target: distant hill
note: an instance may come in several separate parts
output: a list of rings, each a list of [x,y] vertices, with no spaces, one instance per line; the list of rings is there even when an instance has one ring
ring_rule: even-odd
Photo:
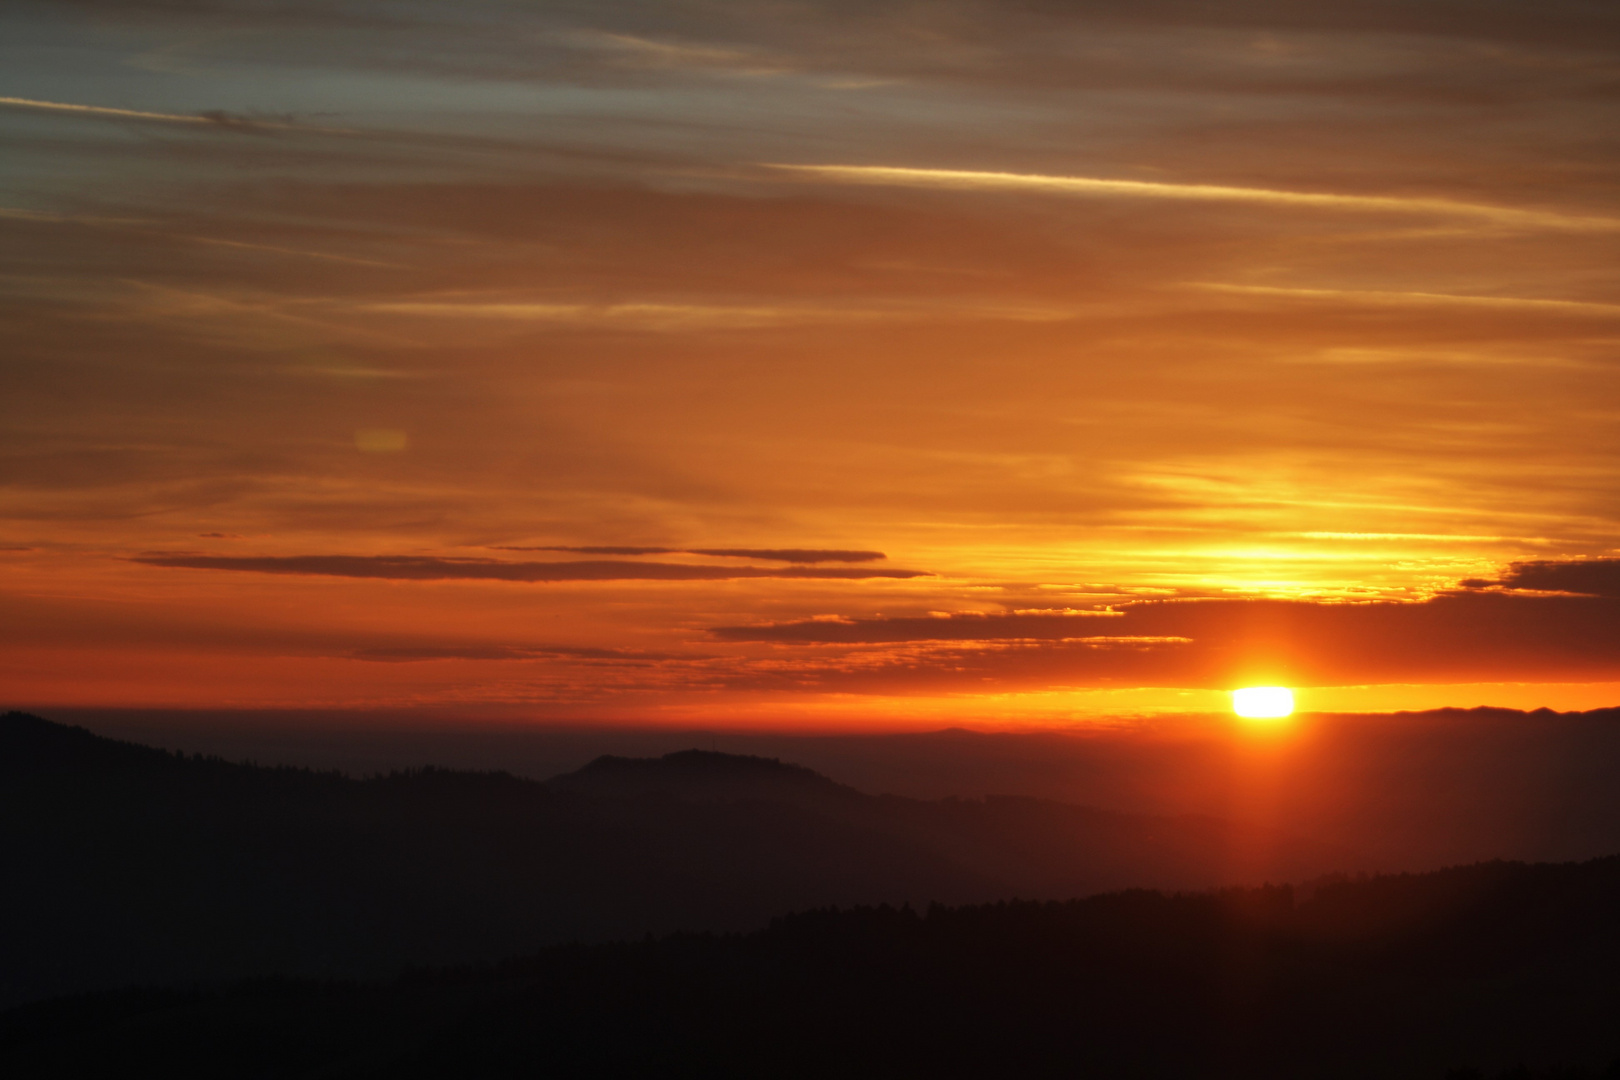
[[[1613,763],[1620,760],[1620,708],[1568,713],[1477,708],[1366,715],[1303,714],[1265,738],[1228,717],[1166,717],[1117,725],[1081,725],[1067,730],[816,734],[766,731],[679,735],[666,729],[511,728],[447,727],[428,718],[376,714],[272,717],[251,712],[154,716],[131,711],[63,712],[95,731],[120,738],[244,759],[344,768],[354,776],[428,764],[471,769],[504,769],[540,781],[576,769],[601,752],[645,760],[696,745],[797,763],[865,792],[889,792],[926,800],[1008,793],[1165,819],[1201,815],[1233,821],[1267,822],[1281,831],[1353,852],[1352,866],[1371,871],[1416,871],[1501,858],[1529,862],[1578,861],[1620,852],[1620,785],[1613,782]]]
[[[0,718],[0,861],[9,869],[0,902],[0,1004],[128,983],[175,984],[266,974],[345,977],[387,976],[406,966],[487,961],[556,943],[694,931],[747,931],[786,911],[833,905],[987,901],[1014,897],[1060,899],[1130,886],[1192,888],[1240,879],[1244,874],[1297,879],[1356,865],[1355,853],[1245,829],[1213,818],[1128,815],[1027,798],[931,801],[867,795],[799,767],[768,759],[689,751],[654,759],[604,758],[544,785],[503,774],[426,769],[366,779],[176,755],[12,712]]]
[[[652,758],[633,758],[610,755],[600,756],[580,770],[550,779],[546,784],[553,790],[577,792],[598,797],[620,798],[665,795],[692,801],[709,802],[759,800],[792,802],[797,805],[846,805],[861,798],[861,793],[802,766],[784,763],[777,759],[691,749]]]
[[[0,1014],[0,1073],[22,1077],[120,1075],[369,1078],[488,1077],[923,1078],[1132,1078],[1148,1080],[1620,1080],[1620,858],[1565,865],[1483,864],[1431,873],[1323,881],[1308,892],[1274,886],[1171,896],[1139,890],[1059,903],[1013,902],[951,908],[820,910],[784,917],[749,935],[687,935],[630,943],[558,947],[493,967],[416,973],[391,983],[353,984],[264,980],[221,990],[139,990],[53,1001]]]

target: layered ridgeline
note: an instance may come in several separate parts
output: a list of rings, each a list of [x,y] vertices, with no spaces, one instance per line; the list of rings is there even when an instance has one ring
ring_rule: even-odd
[[[631,943],[556,947],[491,968],[425,972],[374,984],[265,980],[224,988],[131,990],[50,1001],[0,1013],[0,1073],[22,1077],[86,1076],[408,1078],[450,1077],[961,1078],[1159,1078],[1163,1080],[1620,1080],[1620,857],[1577,864],[1482,864],[1419,875],[1392,875],[1322,883],[1307,895],[1286,886],[1174,895],[1136,890],[1065,902],[1013,902],[956,908],[827,910],[784,917],[752,935],[680,935]]]
[[[0,719],[0,857],[8,869],[0,916],[0,1004],[131,983],[174,984],[269,974],[323,977],[387,977],[406,967],[495,960],[551,944],[691,931],[751,931],[781,913],[831,905],[983,902],[1010,898],[1063,899],[1127,887],[1198,888],[1233,880],[1296,880],[1360,865],[1354,853],[1212,818],[1132,815],[1027,798],[921,800],[866,794],[779,761],[693,750],[654,759],[605,758],[544,784],[505,775],[426,769],[366,779],[176,755],[12,712]]]
[[[1620,857],[1566,865],[1482,864],[1423,874],[1317,878],[1309,885],[1185,892],[1106,891],[1128,885],[1201,888],[1240,871],[1301,880],[1358,857],[1217,819],[1127,815],[1033,799],[919,800],[870,796],[780,761],[690,751],[655,759],[604,758],[544,785],[501,774],[424,770],[368,779],[175,755],[14,713],[0,719],[0,974],[11,1010],[0,1014],[0,1075],[407,1076],[715,1076],[1494,1077],[1521,1061],[1535,1068],[1516,1077],[1620,1076],[1620,919]]]

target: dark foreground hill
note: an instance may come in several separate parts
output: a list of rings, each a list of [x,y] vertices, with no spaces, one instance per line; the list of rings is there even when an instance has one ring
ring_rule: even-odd
[[[832,905],[990,901],[1015,896],[1058,899],[1132,886],[1195,888],[1245,878],[1297,879],[1358,864],[1352,853],[1234,826],[1217,818],[1135,816],[1028,798],[929,801],[866,795],[801,768],[770,760],[692,751],[652,760],[606,758],[547,785],[500,774],[429,769],[368,779],[175,755],[13,713],[0,718],[0,957],[0,1005],[95,988],[231,979],[271,973],[299,977],[384,977],[405,967],[491,961],[551,944],[692,931],[747,931],[786,911]]]
[[[221,991],[127,991],[38,1004],[0,1015],[0,1068],[9,1076],[129,1075],[373,1078],[462,1077],[1034,1077],[1438,1080],[1505,1076],[1517,1080],[1620,1079],[1620,857],[1578,865],[1484,864],[1436,872],[1323,883],[1306,897],[1285,886],[1176,896],[1138,890],[1061,903],[1016,902],[955,908],[826,910],[785,917],[747,936],[682,936],[625,944],[559,947],[488,969],[418,973],[384,985],[263,982]]]

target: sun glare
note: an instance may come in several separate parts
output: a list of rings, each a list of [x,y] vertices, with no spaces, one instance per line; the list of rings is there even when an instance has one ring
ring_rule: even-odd
[[[1267,686],[1242,688],[1234,691],[1232,695],[1233,711],[1240,717],[1250,719],[1274,719],[1287,717],[1294,711],[1293,691],[1284,687]]]

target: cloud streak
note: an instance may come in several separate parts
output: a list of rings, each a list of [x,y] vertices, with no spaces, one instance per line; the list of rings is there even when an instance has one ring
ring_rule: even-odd
[[[695,654],[688,654],[555,645],[522,646],[504,645],[435,645],[431,646],[396,646],[359,649],[347,654],[349,659],[388,663],[410,663],[446,660],[519,661],[554,659],[640,663],[703,660],[709,658]]]
[[[1620,219],[1574,215],[1466,202],[1441,198],[1337,194],[1205,184],[1159,182],[985,171],[901,167],[762,163],[765,168],[828,182],[966,191],[1014,191],[1080,197],[1120,197],[1203,202],[1260,204],[1275,207],[1362,212],[1420,214],[1470,218],[1508,227],[1603,232],[1620,231]]]
[[[901,569],[803,566],[767,567],[731,567],[607,560],[552,562],[500,562],[495,560],[407,556],[357,556],[333,555],[236,557],[232,556],[152,555],[133,557],[130,561],[158,567],[232,571],[274,574],[398,580],[490,580],[529,583],[607,581],[712,581],[755,578],[870,579],[905,579],[930,576],[927,572]]]
[[[264,131],[304,131],[328,134],[354,134],[352,130],[301,124],[288,120],[250,117],[215,109],[187,114],[162,112],[42,100],[0,95],[0,107],[4,107],[91,118],[181,124],[250,133]]]
[[[612,546],[499,546],[497,550],[559,552],[600,555],[631,556],[671,554],[689,554],[716,557],[744,558],[812,564],[823,562],[866,562],[886,559],[886,555],[881,552],[860,550],[812,549],[717,548],[689,549],[661,547]]]
[[[1200,600],[1148,601],[1122,605],[1111,615],[1052,613],[961,614],[927,618],[822,619],[715,628],[710,633],[720,641],[859,647],[851,656],[803,656],[804,675],[878,685],[886,680],[946,684],[1002,679],[1023,687],[1133,685],[1224,688],[1260,680],[1307,686],[1400,682],[1611,679],[1620,677],[1620,594],[1613,567],[1592,563],[1582,586],[1615,589],[1612,595],[1533,596],[1504,593],[1452,593],[1419,602],[1328,603],[1272,600]],[[1521,579],[1550,584],[1541,566],[1526,563]],[[1567,588],[1573,573],[1551,575]]]
[[[1417,291],[1358,290],[1262,286],[1219,283],[1194,283],[1191,287],[1212,291],[1249,295],[1383,305],[1454,306],[1508,310],[1541,311],[1553,313],[1620,317],[1620,304],[1528,297],[1472,295]]]
[[[498,322],[628,327],[654,330],[727,329],[755,329],[792,325],[925,319],[938,313],[926,306],[862,306],[822,304],[792,304],[768,305],[631,302],[606,304],[405,300],[357,305],[354,310],[367,313],[418,318],[487,320]],[[1058,313],[990,310],[987,314],[1016,318],[1063,317],[1067,312]]]
[[[1114,612],[1055,613],[963,613],[941,616],[850,619],[813,619],[761,625],[716,627],[709,632],[719,640],[736,642],[755,641],[831,644],[903,643],[944,641],[1071,640],[1113,635],[1118,631],[1114,624],[1123,617]]]
[[[0,106],[115,119],[129,119],[190,124],[209,124],[215,122],[199,114],[178,114],[71,103],[47,101],[17,97],[3,96],[0,100]]]

